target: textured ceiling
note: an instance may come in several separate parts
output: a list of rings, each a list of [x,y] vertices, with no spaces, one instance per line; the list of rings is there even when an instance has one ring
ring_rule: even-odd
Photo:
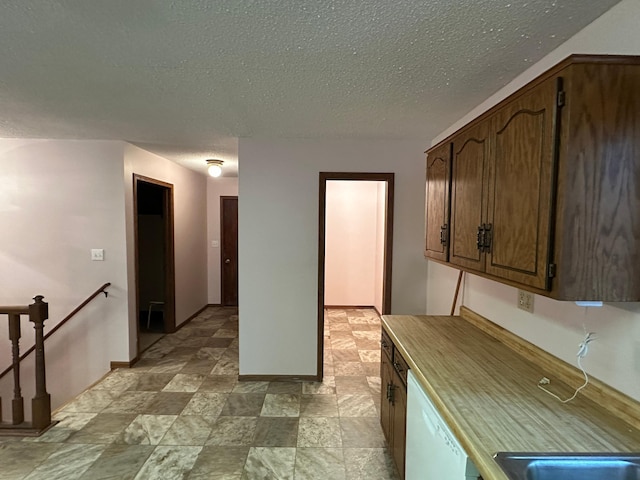
[[[211,157],[237,162],[237,137],[423,139],[427,148],[430,139],[615,4],[619,0],[323,0],[1,0],[0,5],[0,137],[23,137],[125,140],[204,172],[204,158]]]

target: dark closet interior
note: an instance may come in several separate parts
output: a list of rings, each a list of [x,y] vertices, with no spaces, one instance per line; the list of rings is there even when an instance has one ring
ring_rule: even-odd
[[[137,186],[137,230],[138,248],[139,322],[141,331],[164,331],[165,277],[165,227],[164,203],[165,187],[140,181]]]

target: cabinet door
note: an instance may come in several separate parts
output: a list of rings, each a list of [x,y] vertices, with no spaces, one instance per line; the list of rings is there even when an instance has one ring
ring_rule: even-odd
[[[427,157],[426,176],[425,217],[425,256],[444,261],[448,261],[449,225],[449,198],[450,178],[451,144],[447,143],[428,152]]]
[[[489,158],[488,121],[484,121],[454,137],[453,144],[451,199],[451,226],[449,255],[451,263],[465,268],[484,271],[484,255],[477,247],[478,229],[484,222],[485,214],[486,183],[485,178]]]
[[[394,383],[395,387],[394,392],[393,421],[392,423],[393,433],[392,455],[401,477],[404,478],[405,468],[406,422],[407,400],[406,387],[402,382],[399,376],[394,371]]]
[[[554,148],[554,119],[556,100],[556,82],[553,78],[543,83],[527,94],[516,99],[497,112],[493,117],[492,151],[489,181],[488,221],[492,239],[487,255],[485,270],[488,274],[495,275],[525,285],[547,290],[550,286],[548,275],[552,177]]]
[[[382,430],[389,445],[391,446],[392,442],[391,431],[391,418],[392,406],[387,393],[393,388],[392,379],[392,370],[391,361],[384,350],[381,353],[381,391],[380,414],[380,419]]]
[[[578,64],[571,66],[566,74],[567,104],[563,111],[562,142],[558,180],[559,186],[555,259],[558,267],[557,277],[553,281],[553,297],[562,300],[598,300],[614,302],[640,302],[640,66],[637,58],[630,57],[628,65]]]

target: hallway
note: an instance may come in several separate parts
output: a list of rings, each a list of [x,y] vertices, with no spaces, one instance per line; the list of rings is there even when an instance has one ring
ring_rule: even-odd
[[[116,370],[55,413],[58,424],[39,438],[0,438],[0,478],[5,480],[196,479],[386,480],[398,478],[379,426],[380,379],[380,320],[373,310],[327,310],[325,317],[325,382],[238,382],[238,309],[210,307],[174,334],[167,335],[147,350],[133,368]]]

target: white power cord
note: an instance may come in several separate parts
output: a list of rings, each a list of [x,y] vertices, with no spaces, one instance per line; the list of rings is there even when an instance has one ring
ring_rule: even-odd
[[[588,385],[589,379],[587,374],[583,367],[581,362],[588,352],[588,344],[596,339],[595,332],[590,332],[585,335],[584,341],[579,344],[579,348],[577,354],[577,363],[584,376],[584,384],[577,388],[574,393],[570,398],[563,400],[555,394],[548,390],[543,386],[550,383],[549,378],[543,377],[538,383],[538,387],[561,402],[562,403],[567,403],[575,398],[580,391]]]

